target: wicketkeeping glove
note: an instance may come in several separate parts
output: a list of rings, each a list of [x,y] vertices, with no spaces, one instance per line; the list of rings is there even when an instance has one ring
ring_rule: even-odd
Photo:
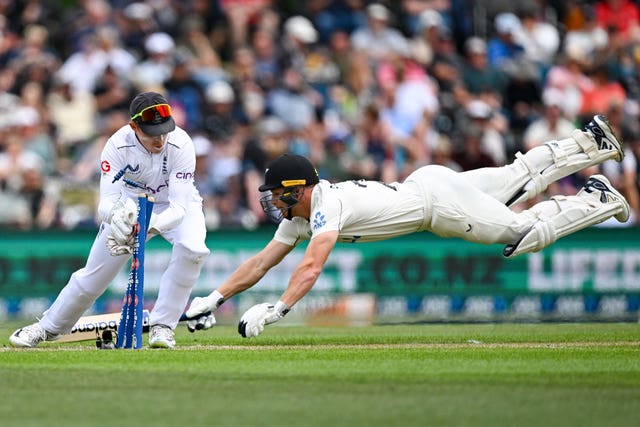
[[[238,331],[243,337],[247,338],[256,337],[263,331],[265,326],[276,322],[285,316],[289,311],[289,307],[281,301],[278,301],[275,305],[268,303],[263,303],[255,305],[246,311],[243,315],[238,325]]]
[[[112,256],[118,256],[128,254],[132,254],[133,250],[132,245],[121,245],[117,243],[115,239],[111,236],[107,236],[106,245],[109,251]]]
[[[135,237],[135,226],[137,222],[137,216],[138,208],[136,203],[131,199],[126,199],[124,202],[119,200],[114,205],[109,216],[109,220],[111,227],[111,231],[110,235],[118,245],[131,245]]]
[[[224,298],[216,290],[206,297],[198,297],[194,298],[189,308],[185,314],[189,320],[187,320],[187,327],[190,332],[194,332],[197,330],[204,330],[209,329],[216,324],[216,320],[213,314],[224,301]]]

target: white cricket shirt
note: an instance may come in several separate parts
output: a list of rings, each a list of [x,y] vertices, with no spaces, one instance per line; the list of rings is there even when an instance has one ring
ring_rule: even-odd
[[[303,239],[309,239],[324,232],[339,230],[338,242],[364,242],[382,240],[419,231],[425,219],[425,203],[415,183],[395,183],[387,184],[375,181],[346,181],[332,184],[322,179],[313,189],[310,221],[296,216],[291,220],[283,219],[275,233],[274,240],[293,246]]]
[[[98,211],[101,220],[106,220],[115,201],[123,197],[137,198],[141,192],[154,197],[155,203],[150,226],[160,231],[165,231],[178,225],[184,217],[189,202],[202,200],[194,184],[195,152],[193,143],[189,135],[182,129],[178,127],[168,134],[167,141],[161,153],[151,153],[138,141],[132,128],[127,124],[114,133],[106,143],[101,156],[101,166],[100,201]]]

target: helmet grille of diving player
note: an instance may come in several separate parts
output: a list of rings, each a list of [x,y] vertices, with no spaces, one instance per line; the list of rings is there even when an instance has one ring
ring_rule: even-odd
[[[305,157],[296,155],[284,155],[269,164],[265,172],[265,183],[259,187],[260,192],[269,191],[270,193],[260,199],[261,206],[267,215],[276,221],[280,221],[283,217],[291,220],[292,215],[291,208],[300,202],[306,186],[317,184],[319,181],[318,173],[314,167]],[[283,202],[284,206],[278,207],[273,201]],[[280,189],[285,190],[280,193]]]

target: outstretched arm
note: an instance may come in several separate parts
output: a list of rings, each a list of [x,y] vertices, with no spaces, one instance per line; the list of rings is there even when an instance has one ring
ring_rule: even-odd
[[[238,326],[239,333],[244,337],[249,338],[257,336],[264,330],[264,326],[276,322],[286,315],[292,306],[308,293],[321,273],[329,255],[337,242],[338,231],[330,231],[321,234],[312,239],[307,248],[303,259],[294,272],[290,280],[288,287],[276,304],[264,303],[253,306],[243,315]]]
[[[280,263],[285,256],[295,247],[287,245],[275,240],[271,240],[260,252],[247,260],[237,268],[225,282],[216,289],[223,296],[225,300],[255,285],[271,268]]]
[[[216,322],[213,313],[227,299],[253,286],[273,267],[279,263],[294,247],[272,239],[261,251],[241,264],[222,285],[205,297],[195,297],[185,315],[190,319],[187,323],[188,329],[192,332],[201,329],[208,329]]]
[[[303,259],[294,272],[290,280],[288,287],[279,299],[290,308],[309,292],[315,283],[321,273],[326,262],[337,241],[338,235],[338,231],[329,231],[321,234],[311,240],[307,248]]]

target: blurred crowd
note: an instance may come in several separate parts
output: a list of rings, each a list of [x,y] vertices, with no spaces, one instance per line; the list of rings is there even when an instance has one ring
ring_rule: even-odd
[[[258,188],[266,163],[286,151],[308,156],[317,166],[321,178],[336,181],[361,178],[388,181],[401,180],[419,166],[434,163],[460,170],[510,163],[515,154],[550,140],[566,138],[598,113],[605,114],[626,145],[624,162],[607,161],[597,170],[583,171],[553,184],[542,197],[575,193],[593,172],[604,173],[628,199],[634,212],[627,226],[635,225],[640,217],[639,183],[640,145],[640,2],[628,0],[571,1],[431,0],[380,1],[344,0],[273,1],[267,0],[111,0],[46,1],[42,0],[1,0],[0,5],[0,227],[31,229],[96,227],[95,212],[100,177],[99,158],[104,143],[114,131],[128,122],[128,104],[137,92],[151,90],[167,95],[177,124],[189,132],[195,142],[197,159],[196,184],[204,198],[208,228],[239,227],[250,229],[268,222],[259,204]]]

